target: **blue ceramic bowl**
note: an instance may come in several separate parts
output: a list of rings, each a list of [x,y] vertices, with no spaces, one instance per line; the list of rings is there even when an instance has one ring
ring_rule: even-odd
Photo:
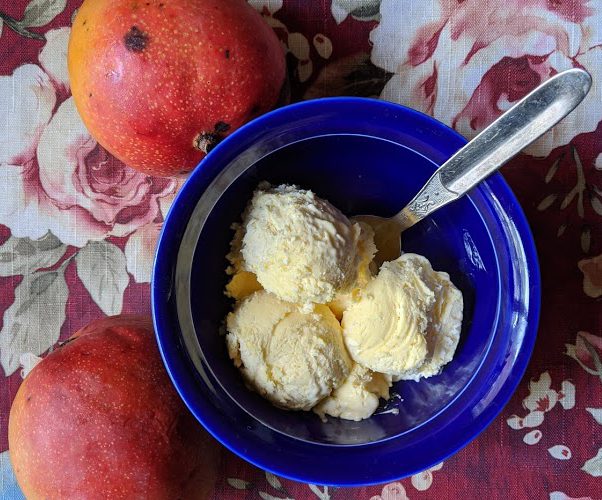
[[[417,382],[401,382],[393,386],[394,397],[368,419],[359,423],[331,418],[325,424],[311,412],[288,412],[276,408],[244,386],[240,375],[228,358],[223,337],[223,320],[232,305],[223,292],[227,278],[224,271],[233,222],[237,222],[256,185],[264,179],[273,183],[294,183],[314,191],[349,215],[368,213],[387,216],[399,211],[439,165],[466,142],[460,135],[429,117],[398,105],[370,99],[336,98],[302,102],[273,111],[244,126],[217,146],[191,175],[173,203],[159,240],[152,285],[152,306],[159,347],[172,380],[189,409],[216,439],[246,460],[282,476],[306,482],[350,486],[384,482],[410,475],[440,462],[476,437],[504,407],[524,373],[535,340],[539,309],[540,279],[533,241],[520,206],[500,175],[495,175],[464,197],[404,233],[404,250],[425,255],[437,270],[446,270],[463,293],[465,304],[463,328],[455,356],[439,376]]]

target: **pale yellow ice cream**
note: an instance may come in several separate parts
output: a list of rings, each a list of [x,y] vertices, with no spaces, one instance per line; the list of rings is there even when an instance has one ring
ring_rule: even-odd
[[[262,289],[254,273],[246,271],[240,271],[232,276],[232,278],[226,286],[226,294],[236,300],[241,300],[254,292]]]
[[[325,305],[316,305],[311,313],[301,312],[298,305],[283,301],[267,291],[258,291],[241,301],[227,318],[227,344],[229,355],[241,372],[247,383],[259,393],[274,404],[283,408],[295,410],[309,410],[327,396],[348,377],[352,364],[343,343],[340,325],[330,310]]]
[[[357,277],[355,282],[351,288],[337,293],[334,298],[328,305],[340,322],[344,312],[347,308],[357,297],[363,287],[365,287],[372,277],[373,273],[372,265],[373,263],[373,258],[377,251],[374,241],[374,230],[368,225],[359,221],[361,232],[358,247],[361,258],[358,268]]]
[[[346,380],[329,396],[316,405],[312,410],[323,419],[327,415],[344,419],[358,421],[368,418],[374,413],[379,404],[379,398],[389,399],[389,389],[392,385],[391,376],[374,372],[358,364],[354,364],[353,368]]]
[[[237,224],[233,224],[232,228],[235,231],[234,236],[230,244],[230,251],[226,257],[231,264],[226,270],[227,274],[231,276],[230,280],[226,286],[225,294],[236,300],[241,300],[254,292],[262,289],[254,273],[245,270],[244,262],[242,258],[241,250],[244,231],[243,225]]]
[[[451,282],[447,274],[435,272],[426,258],[415,254],[404,254],[395,261],[387,262],[382,265],[378,275],[365,286],[344,312],[342,322],[345,343],[354,361],[374,371],[394,376],[396,379],[405,378],[414,379],[435,374],[452,356],[458,341],[462,315],[462,295]]]
[[[408,370],[396,376],[394,380],[418,380],[439,374],[443,366],[452,360],[460,337],[463,315],[463,297],[461,292],[453,285],[447,273],[434,271],[426,258],[415,254],[407,254],[406,259],[411,260],[416,268],[422,268],[421,275],[422,279],[435,294],[435,303],[428,316],[428,321],[426,333],[427,353],[425,360],[419,367]]]
[[[434,271],[426,258],[415,254],[405,254],[395,261],[384,263],[376,276],[372,261],[376,251],[373,229],[362,223],[352,223],[337,209],[311,192],[287,185],[272,187],[264,183],[255,192],[242,217],[242,224],[234,224],[235,233],[228,256],[230,280],[225,293],[237,301],[227,319],[227,344],[229,355],[249,386],[277,406],[293,410],[312,410],[324,419],[326,415],[356,421],[370,417],[378,407],[380,398],[388,398],[392,381],[414,380],[435,375],[452,359],[459,339],[463,312],[463,298],[446,273]]]
[[[302,304],[317,303],[324,304],[330,302],[338,292],[350,290],[357,280],[359,266],[365,258],[360,251],[361,228],[359,224],[352,223],[336,208],[310,191],[287,185],[272,188],[266,187],[257,189],[244,216],[241,254],[245,270],[255,274],[259,283],[268,291],[287,301]]]

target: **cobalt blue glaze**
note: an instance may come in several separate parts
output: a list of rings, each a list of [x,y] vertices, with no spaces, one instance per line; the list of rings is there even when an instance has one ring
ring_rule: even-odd
[[[248,124],[221,143],[191,175],[173,203],[159,240],[152,285],[153,314],[160,350],[174,384],[193,414],[222,444],[249,461],[282,476],[313,483],[354,486],[389,481],[418,472],[441,461],[476,437],[505,405],[523,375],[535,340],[539,309],[540,281],[536,255],[529,229],[519,205],[500,175],[495,175],[461,199],[404,233],[402,248],[428,256],[435,269],[447,271],[465,296],[465,316],[460,343],[454,359],[439,376],[419,382],[400,382],[393,387],[396,396],[367,421],[355,422],[333,419],[323,424],[313,413],[281,411],[244,387],[240,376],[228,358],[220,331],[222,320],[232,305],[223,294],[231,222],[236,222],[259,181],[295,183],[315,191],[349,215],[364,213],[391,215],[400,209],[429,177],[434,169],[466,142],[461,136],[433,119],[398,105],[369,99],[335,98],[304,102],[273,111]],[[199,200],[205,200],[212,181],[227,187],[223,173],[234,170],[237,165],[247,167],[216,202],[203,227],[192,214]]]

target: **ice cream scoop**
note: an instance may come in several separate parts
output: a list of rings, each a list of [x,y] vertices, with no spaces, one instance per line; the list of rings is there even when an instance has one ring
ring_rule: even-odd
[[[416,368],[408,370],[394,377],[394,381],[403,380],[417,380],[430,377],[439,374],[443,366],[452,360],[458,344],[462,326],[464,302],[462,294],[452,283],[447,273],[433,270],[430,263],[425,257],[415,254],[405,254],[399,258],[419,274],[421,279],[434,294],[435,302],[429,313],[425,336],[427,347],[427,354],[423,363]]]
[[[299,306],[282,300],[267,291],[263,290],[254,293],[239,303],[227,318],[227,346],[229,355],[241,372],[248,385],[274,404],[285,409],[298,410],[309,410],[321,400],[326,397],[347,378],[352,366],[343,342],[341,327],[331,311],[325,305],[316,305],[311,313],[300,312]]]
[[[241,251],[245,270],[254,273],[263,288],[284,300],[301,304],[330,302],[338,292],[350,289],[356,281],[362,261],[370,262],[372,255],[363,255],[362,249],[367,245],[360,246],[362,229],[358,223],[353,223],[335,207],[312,192],[289,185],[283,185],[276,187],[263,186],[256,190],[244,215]]]
[[[344,312],[342,322],[344,340],[350,354],[354,361],[374,371],[390,375],[396,378],[416,379],[436,374],[443,365],[452,358],[459,338],[463,309],[462,295],[451,282],[447,273],[434,271],[426,258],[415,254],[404,254],[396,260],[383,263],[378,275],[365,286]]]

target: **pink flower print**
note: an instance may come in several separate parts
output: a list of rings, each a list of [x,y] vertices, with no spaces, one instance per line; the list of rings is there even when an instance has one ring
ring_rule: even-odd
[[[543,423],[546,413],[550,411],[559,403],[565,410],[573,408],[575,404],[575,387],[573,383],[567,380],[562,381],[560,391],[554,390],[551,386],[552,381],[548,371],[541,373],[539,379],[530,381],[529,386],[529,394],[523,401],[523,407],[529,412],[523,417],[513,415],[507,419],[508,425],[513,429],[533,428],[537,427]],[[526,439],[532,440],[533,435]],[[536,439],[539,440],[541,436]]]
[[[575,344],[565,344],[566,350],[565,354],[572,358],[587,372],[592,375],[598,375],[602,380],[602,364],[601,360],[602,354],[602,337],[597,336],[587,332],[579,331],[576,336]]]
[[[418,5],[410,0],[382,0],[380,7],[380,23],[371,33],[372,63],[394,74],[381,92],[381,98],[407,105],[431,115],[471,138],[509,107],[546,79],[558,72],[574,67],[583,67],[594,75],[594,84],[586,101],[571,115],[529,148],[531,154],[544,157],[555,147],[566,144],[577,134],[595,130],[602,117],[602,108],[596,104],[602,100],[602,84],[598,73],[602,67],[602,6],[585,0],[572,2],[570,8],[562,6],[562,2],[549,2],[542,0],[513,0],[485,3],[475,0],[452,2],[429,0]],[[399,11],[409,14],[400,16]]]

